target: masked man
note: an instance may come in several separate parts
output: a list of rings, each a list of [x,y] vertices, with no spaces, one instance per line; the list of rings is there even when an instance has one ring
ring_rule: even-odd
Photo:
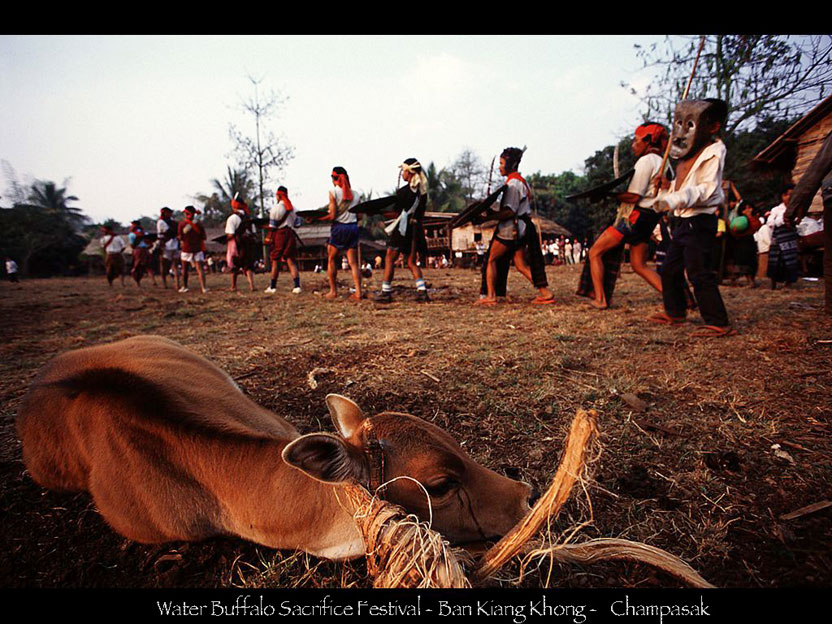
[[[419,162],[414,158],[408,158],[400,166],[402,178],[407,184],[398,189],[396,195],[395,220],[389,228],[389,237],[384,266],[384,275],[380,293],[375,297],[375,301],[382,303],[392,302],[392,283],[396,261],[401,254],[406,258],[407,264],[415,281],[418,302],[425,302],[429,300],[425,280],[418,262],[419,254],[426,255],[427,244],[422,223],[427,204],[427,179]]]
[[[687,305],[684,284],[685,272],[693,286],[695,297],[705,324],[694,332],[695,336],[728,336],[736,333],[729,320],[718,286],[717,274],[712,268],[711,258],[716,251],[717,211],[723,201],[722,178],[726,153],[725,145],[717,136],[727,116],[727,104],[720,99],[681,101],[675,109],[669,156],[677,161],[675,181],[671,184],[664,176],[657,176],[653,183],[660,187],[654,205],[658,211],[669,211],[679,218],[671,236],[671,242],[662,266],[661,276],[664,311],[650,317],[650,321],[666,324],[677,324],[685,321]]]

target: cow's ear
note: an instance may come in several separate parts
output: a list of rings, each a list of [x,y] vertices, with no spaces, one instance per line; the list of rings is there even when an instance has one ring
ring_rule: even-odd
[[[362,483],[367,480],[368,471],[363,453],[335,435],[324,433],[315,433],[302,436],[288,444],[282,452],[282,458],[288,464],[302,471],[314,479],[328,483],[340,483],[354,481]]]
[[[353,434],[361,425],[366,418],[359,406],[348,398],[337,394],[330,394],[326,396],[326,403],[329,409],[332,420],[338,432],[346,439],[351,438]]]

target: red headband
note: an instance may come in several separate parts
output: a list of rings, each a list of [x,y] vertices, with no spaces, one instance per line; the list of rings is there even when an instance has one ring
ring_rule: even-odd
[[[336,185],[343,189],[344,200],[351,201],[353,198],[353,193],[352,193],[348,175],[341,173],[336,173],[333,169],[332,176],[335,181],[336,181]]]
[[[636,128],[635,135],[643,140],[646,136],[650,136],[650,144],[662,150],[666,148],[668,140],[667,130],[662,125],[654,123],[647,123]]]
[[[287,192],[282,191],[278,190],[276,193],[276,196],[279,201],[285,204],[287,211],[293,211],[293,206],[288,196]]]
[[[231,202],[231,206],[233,210],[241,210],[248,213],[248,207],[246,203],[232,198]]]

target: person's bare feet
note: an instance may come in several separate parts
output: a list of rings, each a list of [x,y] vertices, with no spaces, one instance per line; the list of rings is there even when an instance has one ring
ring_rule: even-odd
[[[334,291],[328,291],[324,296],[324,298],[329,299],[335,299],[337,295],[338,294]]]
[[[608,309],[609,305],[604,302],[593,299],[589,301],[589,305],[596,309],[601,310],[603,310]]]

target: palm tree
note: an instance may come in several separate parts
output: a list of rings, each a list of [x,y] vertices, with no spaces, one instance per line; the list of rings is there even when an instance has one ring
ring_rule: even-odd
[[[222,180],[212,178],[211,183],[214,188],[218,192],[221,203],[230,210],[230,202],[238,192],[241,199],[246,202],[255,195],[256,186],[254,181],[249,176],[249,172],[244,168],[234,168],[227,166],[226,177]]]
[[[79,229],[89,220],[78,207],[68,205],[79,200],[77,196],[67,194],[66,180],[63,187],[59,188],[57,184],[51,181],[36,180],[32,185],[28,200],[30,205],[43,209],[49,217],[54,218],[67,225],[74,230]]]

